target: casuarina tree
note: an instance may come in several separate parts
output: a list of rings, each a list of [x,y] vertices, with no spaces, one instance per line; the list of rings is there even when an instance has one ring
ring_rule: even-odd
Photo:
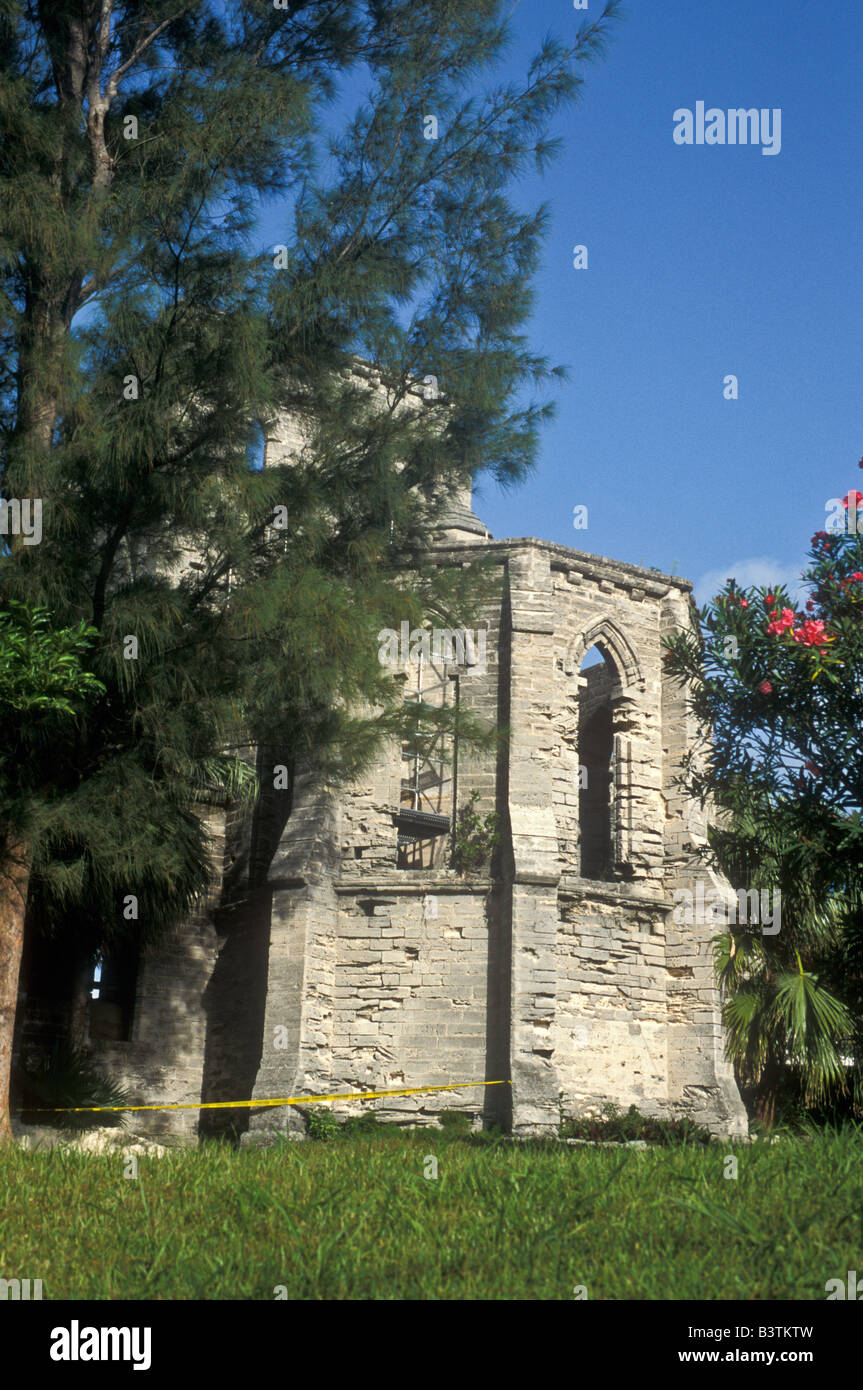
[[[511,485],[529,469],[557,370],[529,347],[524,331],[546,214],[516,209],[511,184],[553,153],[549,122],[580,90],[579,63],[601,50],[616,0],[566,44],[547,40],[521,81],[500,84],[493,73],[508,41],[501,0],[286,0],[285,4],[118,0],[9,1],[0,12],[0,236],[4,296],[0,305],[0,488],[4,500],[0,600],[7,614],[49,615],[52,633],[88,631],[66,719],[53,723],[51,776],[26,756],[21,711],[5,703],[2,805],[0,997],[13,1001],[25,918],[83,933],[92,947],[115,932],[157,930],[180,918],[211,872],[202,806],[251,791],[247,745],[275,746],[289,770],[308,759],[333,778],[363,767],[379,739],[405,727],[399,686],[378,659],[379,629],[440,618],[448,627],[469,620],[477,583],[468,571],[434,565],[426,556],[429,530],[452,494],[480,471]],[[288,417],[294,426],[289,454],[260,467],[260,441]],[[279,230],[271,245],[256,241],[262,210]],[[11,1047],[12,1005],[0,1017],[0,1047]],[[430,738],[444,717],[424,710]],[[41,535],[23,525],[38,507]],[[120,909],[131,898],[138,906],[131,922]]]

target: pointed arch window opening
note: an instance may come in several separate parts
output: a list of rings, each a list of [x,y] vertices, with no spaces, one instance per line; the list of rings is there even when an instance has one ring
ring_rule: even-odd
[[[619,713],[624,693],[617,664],[600,641],[594,641],[584,654],[577,679],[578,694],[579,830],[579,876],[594,881],[617,881],[628,878],[629,746],[617,731]]]

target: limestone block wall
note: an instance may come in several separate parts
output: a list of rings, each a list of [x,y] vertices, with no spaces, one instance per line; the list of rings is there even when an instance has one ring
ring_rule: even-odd
[[[392,740],[383,747],[380,759],[359,785],[347,789],[341,797],[340,834],[340,858],[353,873],[373,877],[381,872],[395,869],[397,860],[397,836],[392,813],[400,801],[400,750]]]
[[[561,917],[555,956],[558,1007],[551,1035],[564,1110],[567,1116],[598,1112],[607,1101],[625,1108],[633,1104],[646,1114],[666,1113],[668,1096],[667,999],[665,984],[665,905],[623,895],[610,885],[606,888],[571,885],[561,888]]]
[[[344,879],[336,886],[340,902],[332,1025],[332,1080],[337,1090],[400,1088],[485,1080],[489,927],[487,905],[490,883],[407,874],[365,886]],[[375,1107],[392,1117],[417,1117],[455,1106],[480,1112],[483,1107],[482,1089],[461,1092],[382,1099]]]

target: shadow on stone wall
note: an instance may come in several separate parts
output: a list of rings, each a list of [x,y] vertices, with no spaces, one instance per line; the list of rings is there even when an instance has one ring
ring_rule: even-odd
[[[239,815],[229,826],[222,905],[213,915],[220,942],[219,954],[203,999],[207,1023],[201,1102],[251,1099],[261,1063],[269,971],[269,949],[273,909],[273,888],[266,882],[270,864],[283,836],[293,808],[294,766],[283,750],[268,746],[259,748],[256,761],[261,793],[250,814]],[[199,1131],[201,1137],[237,1139],[249,1129],[249,1107],[201,1112]],[[289,789],[277,792],[273,786],[273,767],[284,764],[290,771]]]
[[[496,775],[496,806],[500,838],[493,854],[491,867],[493,886],[486,901],[486,916],[488,929],[486,1035],[486,1081],[504,1081],[510,1078],[511,1013],[512,884],[514,871],[508,801],[509,750],[505,740],[498,744]],[[510,691],[511,663],[510,629],[511,609],[507,587],[504,594],[499,629],[499,653],[497,703],[499,728],[508,729],[511,715]],[[498,1124],[508,1133],[512,1126],[512,1087],[507,1084],[486,1088],[483,1115],[486,1124]]]
[[[488,930],[485,1078],[489,1082],[508,1081],[510,1070],[510,989],[509,984],[511,969],[511,890],[507,883],[496,882],[486,900],[486,914]],[[484,1094],[483,1117],[485,1124],[498,1124],[507,1132],[511,1131],[512,1113],[512,1092],[509,1084],[486,1087]]]
[[[268,977],[272,890],[266,885],[250,892],[246,900],[215,912],[215,926],[222,943],[213,972],[203,996],[203,1005],[208,1018],[203,1073],[202,1102],[251,1099],[261,1060]],[[199,1131],[202,1138],[237,1138],[249,1128],[249,1108],[201,1111]]]

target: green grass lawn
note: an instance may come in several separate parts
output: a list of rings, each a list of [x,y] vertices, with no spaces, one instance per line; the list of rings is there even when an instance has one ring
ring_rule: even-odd
[[[276,1285],[285,1285],[290,1299],[572,1299],[575,1285],[585,1285],[590,1299],[825,1299],[825,1281],[863,1268],[863,1131],[859,1127],[777,1142],[631,1150],[452,1137],[442,1131],[387,1132],[243,1151],[216,1144],[138,1160],[138,1180],[124,1179],[122,1155],[86,1155],[66,1149],[0,1151],[0,1277],[42,1278],[45,1299],[274,1299]],[[722,1176],[730,1153],[739,1161],[737,1181]],[[428,1154],[437,1157],[438,1178],[425,1178]]]

